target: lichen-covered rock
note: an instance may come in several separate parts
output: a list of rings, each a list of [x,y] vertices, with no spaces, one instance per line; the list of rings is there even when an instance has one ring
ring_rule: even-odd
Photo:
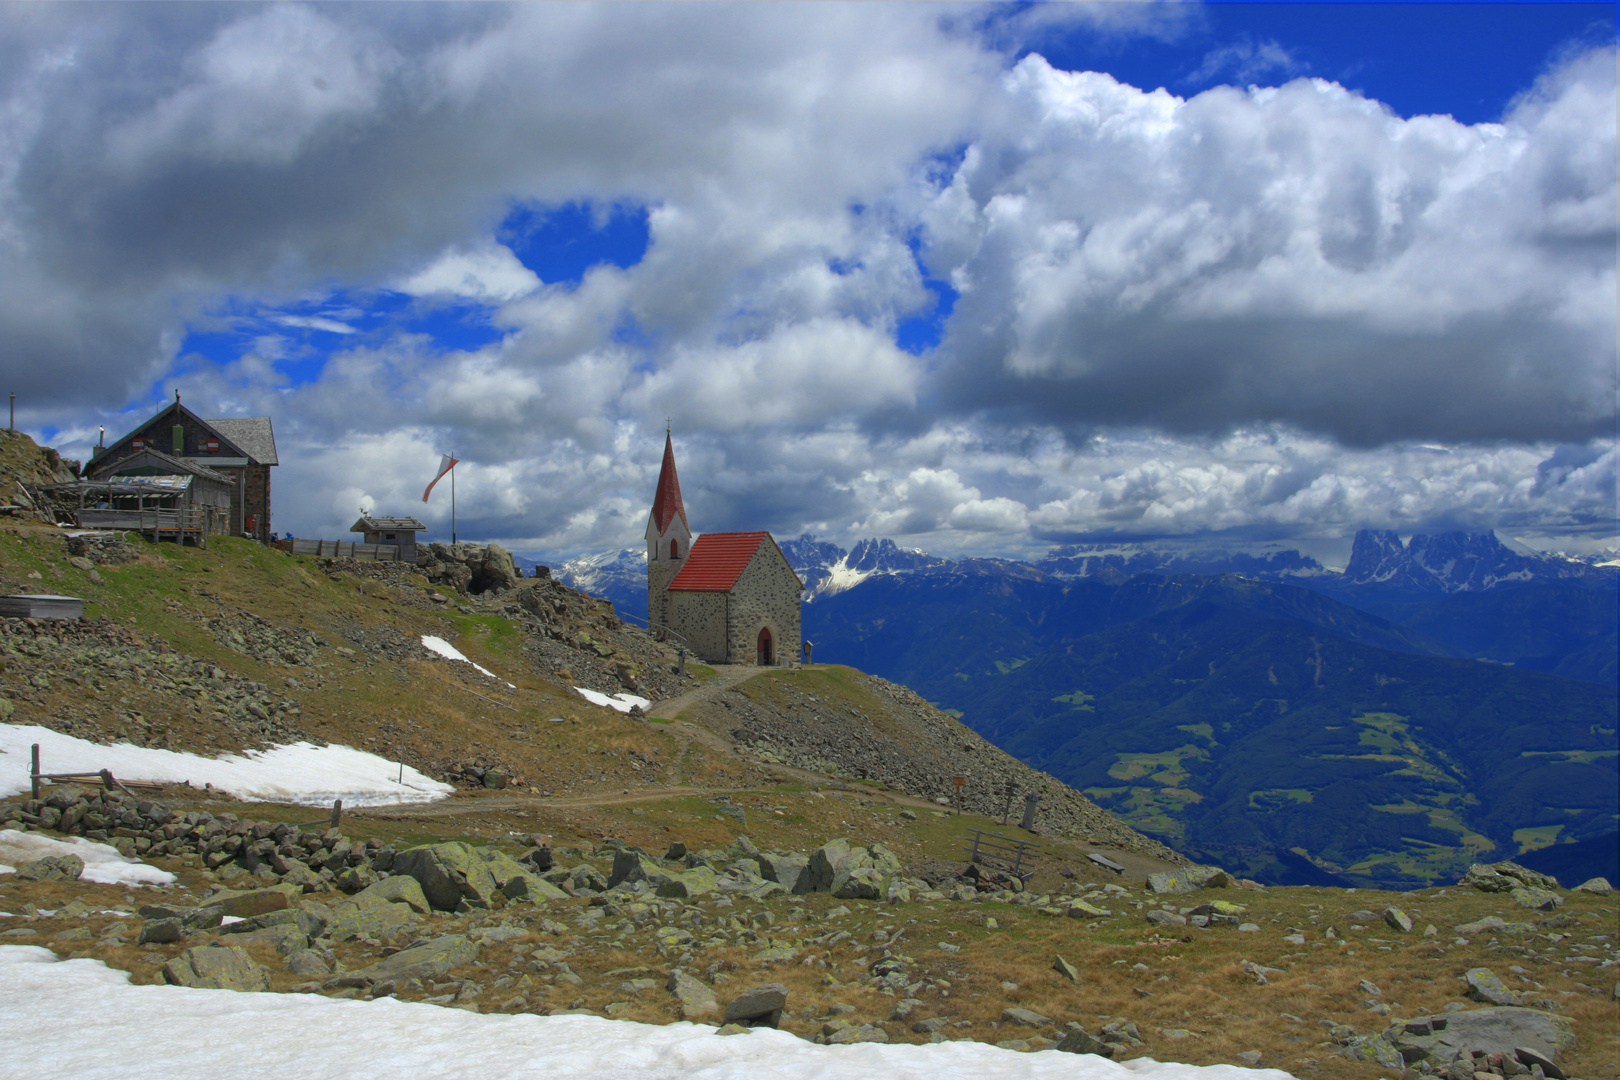
[[[84,861],[77,856],[72,854],[61,856],[50,856],[22,864],[16,868],[15,879],[21,881],[77,881],[85,869]]]
[[[162,972],[166,981],[174,985],[198,988],[246,991],[262,991],[270,986],[269,970],[256,963],[243,948],[212,943],[207,945],[187,949],[164,965]]]
[[[477,959],[478,945],[465,936],[448,935],[396,953],[369,967],[348,974],[373,983],[389,979],[401,980],[413,978],[426,979],[439,977],[460,966],[471,963]]]
[[[806,874],[808,880],[801,892],[828,892],[832,890],[835,881],[849,863],[856,849],[845,839],[840,838],[828,842],[815,850],[808,859]]]
[[[1531,870],[1511,861],[1503,861],[1493,864],[1472,864],[1459,881],[1459,885],[1471,887],[1486,892],[1509,892],[1518,887],[1535,887],[1545,889],[1559,889],[1556,878]]]
[[[761,876],[766,880],[780,884],[788,893],[803,893],[809,891],[810,882],[808,873],[809,857],[796,853],[769,852],[760,854],[757,858]]]
[[[720,1009],[714,993],[709,987],[694,977],[679,969],[674,969],[666,982],[666,988],[677,1000],[681,1018],[690,1021],[711,1020],[720,1017]]]
[[[787,1000],[788,989],[781,983],[768,983],[746,989],[728,1004],[724,1013],[724,1023],[736,1023],[751,1027],[777,1027]]]
[[[415,878],[433,909],[444,911],[491,907],[499,887],[487,864],[474,848],[463,842],[448,842],[407,849],[395,855],[394,872]]]
[[[1147,880],[1148,890],[1159,895],[1183,895],[1205,888],[1222,888],[1232,885],[1231,878],[1224,871],[1214,867],[1194,866],[1150,874]]]
[[[1610,882],[1602,876],[1592,878],[1574,887],[1574,891],[1588,892],[1597,895],[1608,895],[1614,891]]]
[[[1561,905],[1563,901],[1561,896],[1546,888],[1531,886],[1521,886],[1511,890],[1510,896],[1518,906],[1532,910],[1551,910]]]
[[[414,877],[401,874],[384,878],[369,886],[353,897],[355,903],[364,903],[374,899],[403,904],[419,914],[428,915],[432,909],[420,885]]]
[[[1506,987],[1499,978],[1487,968],[1479,967],[1467,971],[1464,977],[1469,987],[1469,996],[1499,1006],[1521,1005],[1521,994]]]
[[[869,866],[859,866],[840,873],[833,884],[831,891],[833,896],[840,899],[873,900],[881,898],[883,894],[884,878],[878,870]]]
[[[658,886],[656,890],[658,896],[670,898],[687,898],[706,895],[715,891],[718,885],[717,876],[711,868],[700,866],[681,872],[668,874],[668,879]]]
[[[1414,1065],[1426,1060],[1438,1065],[1449,1064],[1463,1050],[1494,1054],[1508,1054],[1525,1047],[1555,1062],[1559,1053],[1577,1045],[1569,1019],[1535,1009],[1516,1007],[1493,1007],[1419,1017],[1392,1025],[1385,1033],[1407,1063]]]
[[[331,940],[339,942],[356,938],[380,939],[391,936],[406,928],[414,925],[418,916],[406,902],[395,903],[368,891],[332,906],[326,934]]]

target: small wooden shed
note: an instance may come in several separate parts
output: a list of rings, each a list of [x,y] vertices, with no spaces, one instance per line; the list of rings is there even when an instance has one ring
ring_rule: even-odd
[[[75,620],[83,617],[84,601],[80,598],[51,594],[0,596],[0,616],[15,618],[54,619],[66,619]]]
[[[415,564],[416,560],[416,533],[426,529],[426,525],[413,517],[381,517],[363,516],[352,526],[350,531],[362,533],[366,544],[397,545],[399,549],[399,561]]]

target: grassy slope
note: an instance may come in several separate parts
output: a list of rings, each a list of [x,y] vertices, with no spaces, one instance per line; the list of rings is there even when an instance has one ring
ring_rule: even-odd
[[[616,836],[654,851],[676,837],[694,848],[725,845],[743,831],[762,846],[804,850],[833,835],[887,843],[909,862],[958,861],[969,828],[1001,829],[987,817],[953,816],[873,786],[812,779],[761,766],[689,723],[647,724],[592,706],[525,662],[521,635],[495,614],[448,611],[424,599],[422,584],[401,590],[350,577],[329,578],[314,565],[227,540],[205,553],[165,546],[126,566],[100,568],[101,586],[65,563],[55,530],[0,531],[0,584],[85,594],[95,612],[159,636],[172,646],[280,688],[299,681],[300,725],[314,736],[371,745],[422,766],[474,747],[560,794],[549,799],[523,791],[468,791],[435,806],[364,811],[348,816],[346,831],[395,843],[469,837],[518,850],[521,834],[548,833],[558,846]],[[1504,897],[1433,889],[1399,898],[1316,888],[1235,894],[1264,929],[1261,935],[1158,930],[1139,921],[1133,901],[1112,921],[1089,924],[1000,903],[853,904],[851,915],[831,916],[831,898],[703,911],[715,920],[770,921],[763,938],[792,943],[843,926],[855,936],[839,945],[809,950],[816,964],[763,967],[743,942],[701,948],[690,967],[730,974],[721,997],[755,981],[783,981],[792,991],[790,1029],[809,1035],[838,1003],[858,1022],[884,1022],[895,1000],[860,986],[857,943],[900,928],[915,968],[951,982],[949,993],[929,993],[922,1013],[967,1022],[951,1035],[995,1042],[1032,1033],[996,1026],[1002,1009],[1016,1004],[1096,1029],[1107,1016],[1136,1021],[1146,1044],[1135,1053],[1197,1063],[1233,1062],[1239,1050],[1260,1049],[1267,1063],[1309,1077],[1373,1080],[1382,1070],[1334,1056],[1315,1021],[1347,1022],[1366,1032],[1383,1026],[1363,1010],[1356,981],[1371,978],[1405,1015],[1435,1010],[1458,997],[1456,975],[1480,962],[1506,963],[1486,938],[1465,947],[1348,928],[1347,912],[1395,901],[1445,928],[1489,912],[1516,917]],[[628,995],[618,989],[626,969],[664,970],[678,958],[651,945],[625,920],[620,931],[533,933],[529,942],[566,948],[587,985],[574,996],[531,990],[538,1007],[582,1007],[657,1022],[675,1018],[662,992]],[[1515,953],[1576,1022],[1583,1041],[1571,1073],[1589,1078],[1615,1076],[1612,1005],[1580,988],[1585,971]],[[194,617],[248,607],[281,625],[303,627],[327,640],[313,668],[267,663],[233,650]],[[356,625],[374,633],[438,633],[520,688],[512,692],[443,662],[347,656],[335,648]],[[37,705],[18,694],[18,720],[42,720],[65,708],[79,708],[116,736],[118,693],[157,716],[166,699],[133,687],[114,687],[110,702],[54,684]],[[0,881],[0,909],[59,908],[74,898],[99,908],[134,902],[133,891],[103,886]],[[180,949],[91,942],[55,945],[105,959],[145,983],[158,980],[156,962]],[[1080,881],[1114,880],[1083,861],[1087,844],[1042,837],[1051,854],[1034,885],[1044,891],[1074,884],[1062,870],[1078,868]],[[260,819],[305,821],[309,809],[175,798],[176,809],[234,810]],[[1280,940],[1289,925],[1315,932],[1331,923],[1352,945],[1295,949]],[[1614,901],[1575,895],[1567,906],[1591,929],[1613,929]],[[872,708],[855,681],[841,691],[839,673],[816,673],[816,693],[849,707]],[[83,925],[100,935],[118,920],[105,914],[29,921],[44,935]],[[509,964],[510,945],[485,947],[473,976],[486,985]],[[198,739],[210,724],[169,699],[169,722]],[[1288,969],[1261,988],[1238,969],[1245,958]],[[271,949],[254,947],[284,990],[297,981]],[[1059,953],[1082,969],[1079,987],[1063,981],[1049,968]],[[371,954],[363,943],[339,945],[338,960],[359,967]],[[489,918],[436,917],[431,932],[453,932]],[[172,865],[197,892],[214,879],[194,865]],[[1123,855],[1133,890],[1153,864]],[[584,901],[571,901],[545,913],[571,922]],[[12,657],[3,675],[7,685],[26,673]],[[755,701],[770,697],[769,684],[744,684]],[[903,1025],[890,1025],[895,1038],[919,1039]],[[1279,1011],[1303,1016],[1302,1026],[1277,1020]],[[634,769],[631,750],[658,765]],[[573,716],[578,723],[547,724],[552,715]],[[725,806],[741,806],[743,824]]]

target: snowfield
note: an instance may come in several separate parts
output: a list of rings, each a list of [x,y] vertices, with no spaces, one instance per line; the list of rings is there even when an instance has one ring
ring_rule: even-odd
[[[589,701],[599,706],[609,707],[627,714],[632,706],[638,706],[644,711],[652,706],[649,699],[626,693],[621,693],[611,696],[601,692],[581,687],[574,687],[575,690]]]
[[[76,856],[86,864],[80,880],[109,884],[142,885],[164,885],[174,883],[175,875],[121,854],[113,846],[77,837],[58,838],[35,833],[7,829],[0,831],[0,874],[13,873],[17,865],[47,857]]]
[[[721,1038],[712,1027],[684,1023],[656,1026],[589,1016],[486,1015],[386,998],[369,1001],[332,999],[306,994],[244,993],[128,983],[128,974],[91,959],[59,961],[47,948],[0,945],[0,1031],[5,1031],[7,1080],[219,1080],[373,1080],[380,1075],[435,1080],[804,1080],[871,1075],[889,1080],[1289,1080],[1285,1072],[1225,1066],[1199,1067],[1139,1059],[1119,1064],[1094,1056],[1046,1051],[1026,1054],[973,1042],[909,1045],[819,1046],[784,1032],[766,1029]]]
[[[40,727],[0,724],[0,798],[29,792],[30,744],[40,743],[42,770],[48,773],[93,773],[106,768],[118,779],[188,782],[196,789],[208,784],[239,799],[307,805],[329,805],[337,798],[350,807],[433,801],[451,793],[454,788],[385,758],[342,745],[317,746],[303,742],[217,758],[124,744],[105,746]]]

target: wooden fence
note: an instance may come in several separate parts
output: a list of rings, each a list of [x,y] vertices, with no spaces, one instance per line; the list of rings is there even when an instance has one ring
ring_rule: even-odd
[[[970,862],[998,866],[1027,881],[1034,873],[1034,869],[1029,869],[1040,855],[1039,847],[1022,840],[971,829],[974,838],[968,852]]]
[[[275,546],[294,555],[306,555],[319,557],[355,559],[365,561],[400,561],[400,545],[358,543],[341,541],[295,538],[276,542]]]

